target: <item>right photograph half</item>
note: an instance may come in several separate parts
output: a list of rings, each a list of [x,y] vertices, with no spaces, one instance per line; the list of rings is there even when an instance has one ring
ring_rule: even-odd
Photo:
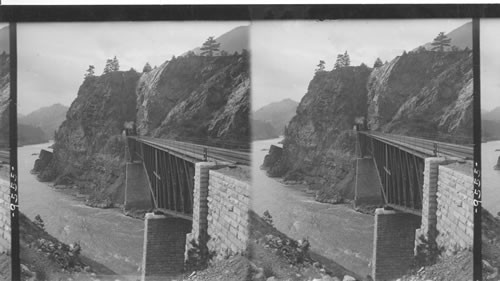
[[[253,173],[250,252],[256,275],[278,280],[472,280],[473,262],[473,211],[471,201],[473,194],[473,64],[471,19],[426,20],[365,20],[253,22],[251,30]]]
[[[481,48],[480,52],[481,82],[481,133],[482,137],[481,152],[481,164],[482,176],[481,195],[483,209],[481,213],[482,231],[482,256],[483,280],[498,280],[498,276],[500,265],[500,169],[500,55],[500,51],[498,48],[498,31],[500,27],[500,19],[481,19],[480,24],[480,44]]]

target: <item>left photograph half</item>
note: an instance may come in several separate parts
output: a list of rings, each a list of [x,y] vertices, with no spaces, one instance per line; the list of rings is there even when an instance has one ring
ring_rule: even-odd
[[[224,280],[224,274],[228,273],[228,280],[245,280],[249,266],[243,256],[248,238],[248,217],[250,185],[250,79],[249,22],[126,22],[17,24],[18,102],[18,152],[20,257],[23,280]]]
[[[9,37],[10,29],[8,23],[0,23],[0,280],[10,280],[11,274],[11,234],[10,195],[10,179],[9,175],[10,165],[10,99],[10,56],[9,47],[10,42]]]

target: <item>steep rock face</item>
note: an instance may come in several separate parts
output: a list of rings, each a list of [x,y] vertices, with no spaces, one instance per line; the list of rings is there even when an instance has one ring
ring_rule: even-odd
[[[434,52],[425,51],[416,53],[410,53],[396,58],[389,63],[374,70],[370,76],[367,85],[368,91],[368,123],[371,129],[400,134],[452,141],[456,140],[466,143],[470,143],[472,139],[472,53],[468,51],[446,52]]]
[[[149,73],[123,72],[113,72],[100,76],[86,78],[80,87],[77,98],[73,102],[55,136],[54,153],[52,160],[39,174],[40,180],[45,181],[55,180],[55,184],[79,186],[82,192],[90,194],[89,205],[100,207],[123,202],[124,182],[125,175],[124,168],[125,138],[122,134],[125,122],[135,121],[139,135],[145,135],[164,138],[176,138],[186,141],[195,138],[241,141],[249,142],[249,93],[248,54],[232,56],[206,57],[192,56],[180,57],[165,63]]]
[[[138,99],[137,124],[140,135],[150,135],[155,137],[183,139],[191,138],[206,139],[217,139],[248,142],[250,135],[249,116],[249,104],[250,84],[248,60],[248,55],[239,55],[237,56],[211,57],[189,56],[176,58],[147,74],[142,76],[138,86]]]
[[[4,146],[8,146],[9,140],[9,110],[10,88],[10,58],[8,54],[4,53],[0,55],[0,147]]]
[[[53,159],[48,168],[41,172],[39,179],[48,181],[57,179],[55,184],[62,183],[67,184],[73,182],[82,183],[81,187],[87,190],[90,189],[92,195],[115,200],[122,195],[114,193],[123,182],[123,159],[125,150],[124,139],[121,135],[124,122],[135,120],[136,85],[140,75],[132,70],[127,72],[114,72],[97,77],[87,78],[80,87],[77,98],[73,102],[66,115],[66,119],[61,125],[55,136],[54,153]]]
[[[352,151],[354,147],[352,128],[355,118],[366,115],[367,91],[365,84],[372,69],[363,66],[358,67],[347,67],[327,72],[318,72],[310,83],[306,94],[298,106],[296,115],[290,122],[285,132],[285,139],[283,145],[283,156],[279,165],[272,168],[267,172],[273,176],[281,176],[285,171],[287,179],[294,180],[302,178],[328,186],[334,185],[346,177],[351,168],[350,157],[348,151]]]
[[[317,194],[317,199],[352,197],[354,170],[352,161],[355,141],[355,135],[352,129],[357,117],[366,117],[370,129],[391,133],[437,139],[451,142],[472,143],[472,55],[470,51],[439,52],[420,51],[405,54],[382,66],[372,70],[363,66],[342,68],[328,72],[318,72],[309,84],[308,91],[297,108],[297,114],[290,122],[285,133],[282,157],[267,171],[270,176],[284,176],[286,180],[304,180],[313,186],[319,186],[320,190]]]

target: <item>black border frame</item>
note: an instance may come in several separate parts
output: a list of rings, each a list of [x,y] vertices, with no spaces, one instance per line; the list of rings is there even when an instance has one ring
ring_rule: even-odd
[[[481,188],[480,184],[481,168],[481,147],[480,86],[480,33],[479,24],[480,18],[489,18],[500,17],[500,4],[375,4],[303,5],[298,5],[138,5],[106,5],[72,6],[68,5],[48,6],[44,5],[36,6],[0,6],[0,20],[6,22],[10,22],[11,87],[10,122],[10,144],[12,149],[10,153],[11,171],[11,226],[12,280],[20,280],[19,235],[19,212],[13,198],[17,199],[17,59],[16,23],[27,22],[82,22],[105,21],[229,21],[237,20],[246,21],[271,20],[321,20],[348,19],[410,19],[469,18],[473,19],[473,69],[474,101],[473,108],[474,140],[475,144],[474,149],[474,242],[473,246],[474,258],[473,274],[474,280],[482,280],[481,233]]]

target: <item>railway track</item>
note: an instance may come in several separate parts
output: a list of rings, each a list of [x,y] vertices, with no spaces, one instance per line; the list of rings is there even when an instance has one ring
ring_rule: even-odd
[[[418,154],[428,157],[438,156],[443,157],[453,157],[470,160],[474,158],[473,146],[461,145],[447,143],[419,138],[376,132],[359,132],[366,135],[387,143],[398,146],[407,150],[413,151]]]
[[[229,163],[245,165],[249,166],[251,162],[251,153],[247,150],[234,150],[196,144],[165,139],[161,139],[146,137],[130,137],[138,141],[153,146],[159,149],[166,150],[175,154],[198,161],[230,162]]]

